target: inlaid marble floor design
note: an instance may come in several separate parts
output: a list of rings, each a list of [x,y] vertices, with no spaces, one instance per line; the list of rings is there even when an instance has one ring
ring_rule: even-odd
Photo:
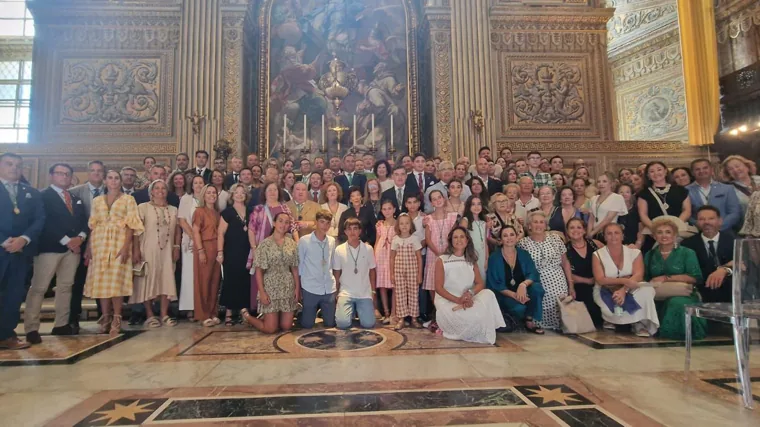
[[[562,335],[500,334],[496,347],[449,341],[423,330],[406,329],[399,332],[384,328],[343,332],[328,329],[300,330],[268,337],[243,327],[205,329],[182,321],[176,328],[162,328],[126,335],[130,338],[66,364],[0,367],[0,426],[180,425],[294,425],[423,426],[432,425],[613,426],[760,426],[760,411],[745,410],[736,391],[734,347],[724,345],[695,347],[692,356],[692,376],[683,380],[684,349],[671,347],[596,348]],[[72,338],[71,354],[91,345],[92,334]],[[760,379],[760,357],[751,362],[752,376]],[[55,338],[44,335],[44,347],[61,347]],[[91,333],[96,325],[89,323],[84,328]],[[760,394],[760,384],[755,383],[755,394]]]

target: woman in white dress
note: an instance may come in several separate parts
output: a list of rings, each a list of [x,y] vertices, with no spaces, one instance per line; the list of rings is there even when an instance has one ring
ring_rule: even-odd
[[[339,220],[342,214],[348,209],[347,205],[340,202],[343,196],[341,187],[336,182],[330,182],[323,186],[320,193],[320,198],[321,208],[330,211],[332,215],[332,219],[330,228],[326,234],[336,239],[338,237],[339,225]]]
[[[181,198],[178,212],[178,222],[183,231],[181,244],[182,270],[179,306],[180,311],[185,311],[192,312],[194,309],[194,270],[193,237],[192,221],[193,215],[198,205],[200,196],[205,184],[202,176],[194,176],[191,182],[191,192],[185,195]],[[187,317],[194,321],[192,314]]]
[[[645,271],[643,257],[640,250],[623,245],[623,230],[621,225],[612,222],[605,227],[604,234],[608,245],[596,251],[592,259],[592,264],[594,279],[596,283],[593,296],[596,303],[601,309],[605,329],[614,329],[614,325],[633,325],[634,333],[639,336],[648,337],[653,336],[659,330],[659,320],[654,300],[655,288],[647,286],[642,287],[638,284],[643,281]]]
[[[494,344],[496,337],[496,329],[506,326],[495,296],[491,290],[486,289],[477,264],[477,255],[468,231],[460,226],[456,226],[448,235],[448,245],[444,253],[435,262],[435,282],[436,296],[433,301],[436,308],[436,321],[445,338],[470,342]]]
[[[591,198],[589,219],[587,227],[587,237],[590,239],[597,239],[604,242],[602,231],[609,223],[617,223],[618,216],[629,214],[624,197],[614,192],[614,187],[615,177],[611,172],[606,172],[597,178],[597,187],[600,194]]]

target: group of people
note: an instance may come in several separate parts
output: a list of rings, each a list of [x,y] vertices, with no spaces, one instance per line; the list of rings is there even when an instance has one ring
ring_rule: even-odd
[[[517,159],[504,147],[494,161],[489,147],[482,147],[474,164],[464,156],[455,163],[418,154],[393,161],[347,153],[343,158],[288,160],[246,158],[216,159],[210,168],[208,152],[196,151],[192,167],[188,154],[178,154],[174,170],[145,157],[142,176],[132,167],[109,171],[100,160],[88,163],[88,182],[72,188],[73,168],[60,162],[49,168],[49,187],[39,192],[21,179],[22,157],[9,153],[0,155],[0,349],[21,349],[43,341],[39,333],[41,304],[53,281],[55,292],[55,335],[77,335],[83,295],[98,300],[100,333],[120,333],[124,305],[149,328],[175,326],[172,301],[184,316],[207,327],[244,322],[267,334],[291,329],[296,319],[304,329],[313,327],[320,316],[325,327],[350,328],[358,318],[359,326],[426,327],[450,339],[494,344],[497,333],[518,324],[536,334],[561,327],[559,301],[569,296],[584,303],[596,327],[648,336],[684,337],[684,304],[731,300],[732,246],[737,234],[760,237],[760,181],[754,162],[737,155],[723,159],[719,176],[708,159],[695,159],[688,168],[669,169],[660,160],[592,177],[582,158],[567,169],[561,156],[546,158],[536,151]],[[688,295],[657,299],[657,287],[676,282],[691,287]],[[23,300],[25,341],[14,333]],[[695,338],[707,334],[704,322],[693,320]]]

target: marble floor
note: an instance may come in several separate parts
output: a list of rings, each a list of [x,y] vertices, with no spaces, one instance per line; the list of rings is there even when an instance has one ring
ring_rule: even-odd
[[[760,426],[760,357],[751,362],[757,410],[744,410],[738,393],[733,348],[725,338],[714,338],[693,349],[691,376],[683,379],[684,349],[680,343],[601,333],[576,338],[558,335],[500,334],[495,347],[450,341],[424,330],[378,328],[370,331],[298,330],[277,336],[265,336],[242,326],[205,329],[187,322],[176,327],[145,331],[135,328],[116,338],[94,335],[95,324],[83,325],[87,333],[78,337],[54,337],[43,334],[44,344],[23,352],[0,351],[0,426],[204,425],[405,426],[462,425],[514,426]]]

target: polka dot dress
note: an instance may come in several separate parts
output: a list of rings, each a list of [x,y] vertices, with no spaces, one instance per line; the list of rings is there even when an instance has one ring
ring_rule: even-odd
[[[545,292],[543,300],[543,320],[541,324],[544,328],[559,329],[561,324],[557,300],[558,297],[567,295],[568,291],[567,281],[562,266],[562,255],[566,252],[566,248],[560,237],[552,234],[547,234],[543,242],[537,242],[528,237],[522,239],[517,246],[529,252],[540,274],[540,280]]]

